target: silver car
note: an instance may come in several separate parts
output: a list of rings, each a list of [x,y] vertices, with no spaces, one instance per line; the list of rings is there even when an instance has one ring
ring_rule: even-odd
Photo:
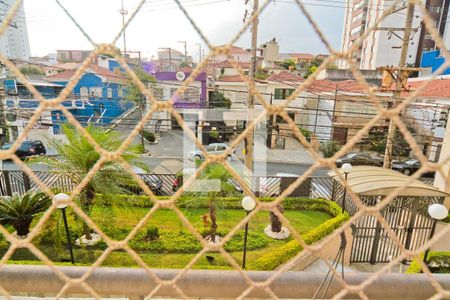
[[[223,143],[212,143],[205,147],[206,153],[216,155],[223,154],[227,149],[231,149],[230,148],[227,144]],[[191,151],[189,155],[194,160],[198,159],[203,160],[204,160],[204,156],[202,152],[200,150],[196,149],[196,150]],[[235,149],[232,149],[228,155],[229,160],[235,153]]]

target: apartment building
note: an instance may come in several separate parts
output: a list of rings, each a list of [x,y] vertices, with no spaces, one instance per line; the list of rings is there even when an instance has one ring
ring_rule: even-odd
[[[407,2],[406,1],[397,5],[393,12],[376,26],[376,30],[372,30],[359,46],[353,51],[352,56],[360,69],[373,70],[382,66],[398,66],[400,58],[403,38],[407,12]],[[365,31],[375,26],[375,22],[380,18],[384,11],[391,6],[392,1],[386,0],[347,0],[347,4],[342,41],[342,50],[347,51],[358,41]],[[435,43],[426,29],[422,21],[423,19],[422,14],[418,6],[416,5],[413,17],[412,28],[406,60],[406,64],[414,65],[418,66],[423,52],[434,49]],[[447,17],[449,0],[422,0],[425,4],[431,17],[442,36],[446,31]],[[347,61],[339,61],[338,66],[343,69],[349,68]]]
[[[6,30],[0,37],[0,52],[7,57],[17,59],[24,60],[28,60],[31,56],[30,52],[30,48],[25,14],[24,10],[23,3],[21,3],[20,7],[15,17],[10,25]],[[3,0],[0,7],[4,15],[6,14],[9,9],[15,2],[15,0]]]

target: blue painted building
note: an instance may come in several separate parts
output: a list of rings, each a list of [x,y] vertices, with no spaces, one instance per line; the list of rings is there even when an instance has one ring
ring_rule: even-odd
[[[433,73],[437,70],[438,70],[440,66],[444,64],[445,60],[445,58],[440,54],[440,50],[433,50],[435,51],[424,52],[422,55],[420,66],[422,68],[431,68],[431,72]],[[441,73],[441,75],[450,75],[450,68],[448,68]]]
[[[73,110],[70,110],[80,123],[84,125],[90,122],[98,124],[107,124],[113,121],[117,117],[133,106],[133,104],[124,98],[124,90],[125,78],[104,68],[99,67],[94,65],[82,76],[73,90],[73,97],[81,100],[86,105],[81,109],[77,108]],[[70,70],[47,77],[47,80],[65,87],[77,70]],[[65,122],[65,116],[59,111],[52,112],[52,120],[55,125]],[[56,134],[60,126],[54,126]]]
[[[89,122],[101,125],[108,124],[134,105],[132,103],[123,98],[124,86],[126,82],[124,77],[113,72],[108,69],[93,65],[82,76],[70,95],[63,104],[74,116],[81,124],[85,125]],[[39,103],[32,95],[25,86],[15,78],[4,80],[7,97],[5,103],[8,110],[15,111],[32,110],[38,107]],[[67,70],[60,73],[52,75],[40,80],[30,80],[29,82],[41,93],[43,97],[49,99],[56,98],[74,75],[77,70]],[[47,123],[53,127],[53,133],[57,135],[60,131],[60,125],[67,121],[65,116],[60,110],[52,110],[47,117]],[[117,68],[117,64],[111,63],[110,66],[113,69]],[[20,132],[20,128],[16,131]]]

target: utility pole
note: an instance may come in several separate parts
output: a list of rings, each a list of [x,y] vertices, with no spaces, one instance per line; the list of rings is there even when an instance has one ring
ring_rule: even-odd
[[[195,44],[199,46],[199,65],[201,63],[202,59],[202,50],[201,43],[197,43]]]
[[[161,50],[168,50],[169,58],[169,70],[166,68],[168,67],[165,67],[165,71],[170,71],[171,71],[171,65],[172,61],[171,52],[171,48],[169,47],[165,47],[167,48],[158,48]]]
[[[253,86],[255,83],[256,68],[257,58],[257,37],[258,29],[259,17],[254,17],[252,24],[251,52],[251,67],[249,71],[249,78]],[[245,164],[250,173],[253,172],[253,163],[254,141],[254,130],[250,130],[246,136],[245,141]],[[254,100],[254,96],[250,91],[248,102],[248,112],[252,119],[253,118]],[[253,5],[252,18],[259,13],[259,0],[253,0]],[[251,127],[253,120],[249,120],[246,124]]]
[[[122,23],[123,27],[125,27],[125,15],[129,14],[128,13],[128,11],[124,9],[124,4],[123,0],[121,0],[121,3],[122,7],[120,11],[120,13],[122,16]],[[124,28],[123,32],[123,38],[124,50],[124,54],[125,56],[127,51],[126,42],[126,33]]]
[[[403,89],[403,84],[409,73],[405,66],[409,43],[412,26],[413,17],[415,6],[414,2],[408,2],[407,13],[403,39],[402,50],[398,68],[398,71],[396,79],[396,84],[393,101],[393,108],[397,107],[397,100],[400,99],[401,93]],[[392,153],[396,129],[396,126],[392,118],[390,118],[385,152],[384,159],[383,168],[390,168],[392,159]]]
[[[185,41],[177,41],[180,43],[184,44],[184,54],[185,58],[184,60],[186,64],[187,62],[187,42]]]

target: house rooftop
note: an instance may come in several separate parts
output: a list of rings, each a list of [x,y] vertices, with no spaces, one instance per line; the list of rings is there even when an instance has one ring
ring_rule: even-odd
[[[217,63],[213,65],[216,68],[233,68],[233,67],[232,63],[228,60],[224,60],[224,61]],[[235,63],[241,67],[241,68],[245,69],[249,69],[250,67],[250,63],[246,62],[242,62],[236,61]]]
[[[304,81],[305,80],[301,77],[290,72],[286,71],[282,71],[281,73],[275,74],[270,75],[267,79],[269,81],[275,82],[279,82],[283,83],[284,82],[299,83]]]

